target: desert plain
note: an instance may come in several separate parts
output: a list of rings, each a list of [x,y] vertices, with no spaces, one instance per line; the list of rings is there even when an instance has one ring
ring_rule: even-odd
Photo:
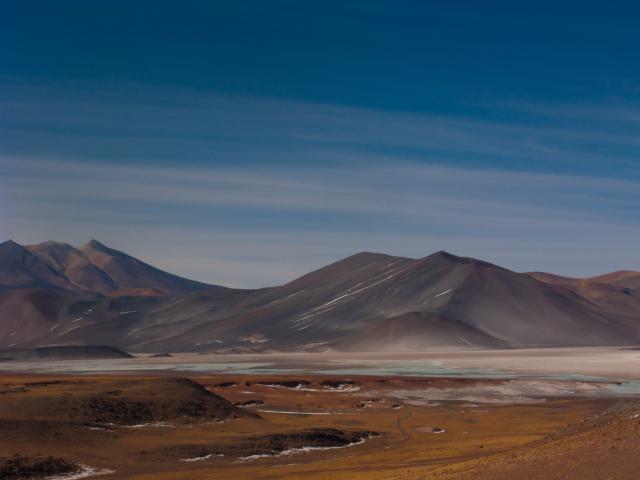
[[[39,478],[170,479],[467,479],[635,479],[640,468],[640,349],[608,348],[545,349],[381,354],[291,354],[227,355],[177,354],[122,359],[13,362],[0,363],[0,457],[32,459],[50,457],[68,462],[77,469]]]

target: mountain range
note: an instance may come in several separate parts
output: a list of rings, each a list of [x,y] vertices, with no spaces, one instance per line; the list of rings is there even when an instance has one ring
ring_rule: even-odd
[[[640,344],[640,272],[622,271],[591,278],[568,278],[541,272],[518,273],[484,261],[438,252],[418,260],[363,251],[280,286],[251,290],[235,289],[193,281],[168,273],[93,240],[79,249],[64,243],[48,242],[26,247],[10,241],[0,244],[0,348],[29,348],[51,345],[108,345],[134,352],[203,351],[230,352],[302,351],[394,351],[445,348],[509,348]]]

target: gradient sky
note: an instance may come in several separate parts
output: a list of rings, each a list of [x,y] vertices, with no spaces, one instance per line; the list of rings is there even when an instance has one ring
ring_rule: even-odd
[[[11,238],[25,244],[54,239],[78,245],[93,237],[160,267],[196,279],[233,286],[255,287],[279,283],[363,249],[419,258],[440,249],[488,260],[519,271],[540,270],[579,276],[640,267],[640,7],[637,2],[275,1],[0,1],[0,240]]]

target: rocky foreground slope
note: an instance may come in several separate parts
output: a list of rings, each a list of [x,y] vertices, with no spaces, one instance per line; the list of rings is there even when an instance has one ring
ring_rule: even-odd
[[[579,423],[553,433],[539,440],[509,451],[470,462],[457,464],[428,472],[414,472],[380,477],[385,479],[422,480],[438,479],[443,480],[557,480],[571,479],[592,480],[612,479],[619,480],[636,480],[640,469],[640,445],[637,440],[640,433],[640,401],[619,402],[605,411]]]

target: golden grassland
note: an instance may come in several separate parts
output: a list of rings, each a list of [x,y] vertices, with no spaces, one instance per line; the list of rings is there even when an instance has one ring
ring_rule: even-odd
[[[484,381],[468,380],[356,377],[358,391],[324,389],[320,383],[325,380],[341,381],[340,376],[254,376],[234,375],[199,375],[192,379],[231,402],[258,400],[265,404],[247,408],[259,414],[262,418],[239,418],[216,422],[172,422],[168,425],[134,427],[114,426],[104,430],[68,425],[68,418],[57,417],[55,412],[44,412],[56,421],[45,427],[17,427],[0,431],[0,455],[50,455],[99,468],[108,468],[116,472],[99,478],[110,479],[166,480],[243,479],[450,479],[617,478],[626,478],[623,470],[634,465],[625,442],[631,441],[634,431],[622,428],[611,430],[608,442],[602,442],[601,431],[576,433],[579,442],[547,437],[553,432],[592,417],[615,402],[608,399],[578,399],[558,398],[529,404],[472,404],[461,401],[450,401],[428,406],[411,405],[391,397],[394,389],[454,388]],[[225,444],[253,436],[306,430],[316,428],[333,428],[345,431],[375,431],[381,435],[354,446],[247,460],[236,457],[213,457],[199,461],[187,462],[162,453],[175,446],[208,443]],[[21,398],[71,395],[76,390],[90,387],[98,392],[124,380],[132,383],[153,377],[122,375],[63,376],[47,375],[8,375],[0,378],[0,414],[3,419],[25,419],[19,408],[1,409],[3,400],[19,406]],[[556,477],[544,469],[557,463],[556,470],[569,465],[560,452],[585,455],[585,444],[598,453],[600,460],[610,458],[624,469],[610,477],[589,476],[588,472],[575,476]],[[256,383],[292,379],[309,380],[312,384],[300,389],[280,388]],[[388,393],[381,397],[371,397],[371,391]],[[599,444],[606,444],[608,458],[601,451]],[[431,433],[435,427],[444,429],[445,433]],[[234,382],[233,386],[216,386],[224,382]],[[161,390],[149,395],[164,395]]]

